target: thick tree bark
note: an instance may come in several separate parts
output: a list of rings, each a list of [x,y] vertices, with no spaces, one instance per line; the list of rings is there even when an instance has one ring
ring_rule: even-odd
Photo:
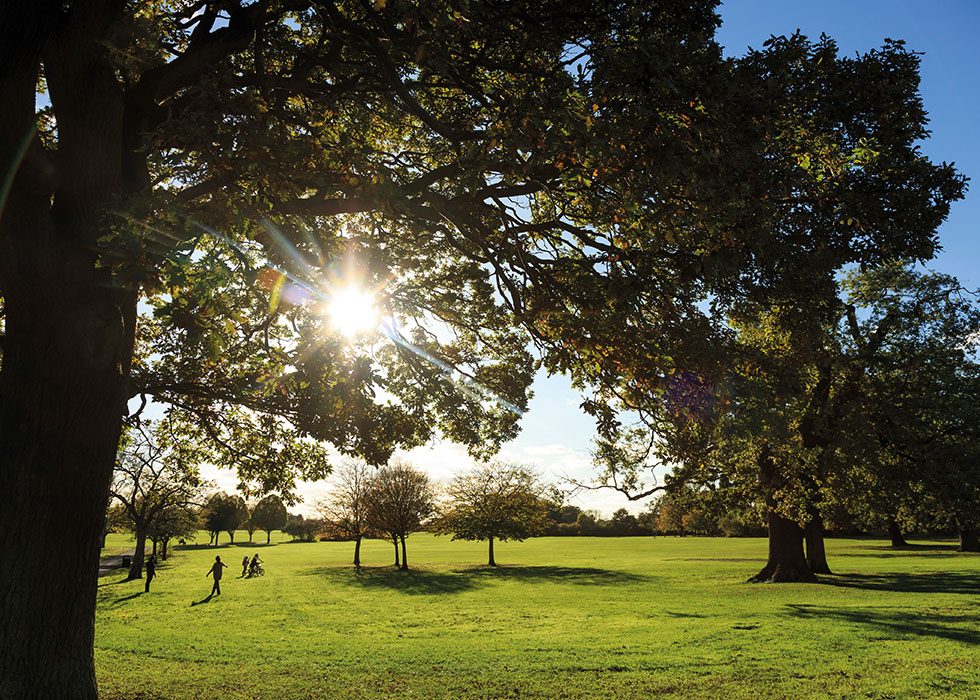
[[[359,568],[360,566],[360,553],[362,537],[358,535],[355,540],[355,548],[354,552],[353,565]]]
[[[85,700],[97,698],[93,656],[95,600],[105,507],[125,405],[125,374],[129,364],[124,325],[126,317],[110,290],[80,283],[70,264],[57,275],[39,275],[28,285],[9,285],[6,296],[6,337],[0,385],[0,472],[4,484],[0,512],[0,698],[69,698]]]
[[[960,545],[958,551],[965,552],[980,552],[980,541],[976,529],[972,528],[965,528],[961,527],[959,531]]]
[[[494,554],[494,538],[490,536],[489,541],[489,547],[488,566],[496,566]]]
[[[907,547],[908,543],[905,539],[902,531],[895,518],[888,519],[887,528],[892,548],[900,548]]]
[[[825,530],[820,514],[814,514],[804,530],[806,558],[807,564],[812,574],[831,574],[832,572],[827,561],[825,543]]]
[[[408,570],[407,556],[406,543],[406,538],[403,534],[400,539],[401,539],[401,555],[402,553],[401,568],[403,570]]]
[[[162,546],[161,559],[165,561],[168,557],[168,551],[169,539],[167,539],[162,541]]]
[[[398,541],[397,536],[393,535],[392,536],[394,547],[394,552],[395,560],[394,564],[396,568],[400,568],[400,561],[399,554]]]
[[[748,581],[753,582],[810,582],[817,580],[810,570],[804,555],[804,530],[796,523],[783,517],[771,509],[768,516],[768,538],[769,546],[768,559],[764,568]]]

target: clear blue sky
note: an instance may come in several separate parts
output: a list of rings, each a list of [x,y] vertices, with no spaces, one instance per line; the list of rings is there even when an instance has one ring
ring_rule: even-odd
[[[722,25],[717,37],[728,55],[740,55],[749,46],[758,48],[771,35],[789,35],[797,29],[814,39],[824,32],[837,41],[843,54],[855,54],[881,45],[884,38],[903,39],[909,49],[922,53],[921,91],[930,119],[931,137],[922,144],[922,151],[934,161],[954,162],[972,181],[966,199],[954,205],[949,219],[940,231],[943,251],[929,266],[956,276],[969,288],[980,288],[980,238],[976,235],[980,217],[980,137],[977,132],[980,103],[980,0],[826,0],[802,2],[791,0],[729,0],[721,6]]]
[[[977,133],[980,102],[980,0],[935,0],[931,2],[906,0],[730,0],[721,6],[722,26],[717,36],[729,56],[744,53],[747,46],[758,47],[771,35],[791,34],[798,29],[815,39],[823,32],[836,39],[842,52],[852,54],[880,46],[885,38],[904,39],[910,49],[923,53],[921,90],[930,118],[931,138],[922,144],[923,152],[935,161],[954,162],[972,181],[966,200],[956,203],[940,233],[943,251],[929,266],[957,276],[967,286],[980,289],[980,240],[976,234],[980,216],[980,137]],[[535,384],[536,397],[523,421],[523,432],[509,447],[516,456],[525,455],[549,472],[572,471],[587,475],[585,462],[594,430],[591,422],[576,409],[579,399],[563,377],[541,378]],[[591,496],[581,499],[582,504],[607,511],[626,504],[625,499],[611,495],[600,498]]]

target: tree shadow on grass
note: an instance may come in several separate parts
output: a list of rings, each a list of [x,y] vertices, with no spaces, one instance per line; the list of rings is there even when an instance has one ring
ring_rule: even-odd
[[[867,609],[828,607],[803,604],[788,604],[788,614],[798,618],[830,620],[865,625],[888,635],[889,639],[915,638],[923,636],[937,637],[973,645],[980,644],[980,631],[976,626],[976,614],[953,615],[930,612],[915,612],[905,608],[895,609]]]
[[[933,543],[923,544],[910,543],[899,547],[895,547],[888,545],[883,545],[868,547],[868,549],[891,552],[897,554],[904,552],[937,551],[954,552],[958,550],[958,543],[940,544]]]
[[[821,577],[821,582],[834,586],[896,592],[925,593],[947,593],[980,596],[980,579],[975,572],[935,572],[933,573],[893,573],[871,574],[844,574]]]
[[[663,561],[705,562],[765,562],[765,556],[748,556],[746,557],[725,557],[727,558],[711,557],[681,558],[668,558]]]
[[[144,591],[139,591],[127,596],[112,601],[111,605],[116,605],[139,597],[143,595]]]
[[[424,595],[458,593],[483,587],[495,580],[544,581],[559,582],[580,585],[608,585],[633,582],[647,579],[645,577],[624,572],[593,568],[542,566],[520,566],[492,567],[486,566],[444,571],[421,569],[400,570],[393,567],[363,567],[358,570],[346,567],[321,567],[309,570],[305,574],[326,578],[340,585],[356,585],[364,588],[396,590],[407,594]]]
[[[621,571],[589,567],[533,566],[483,566],[457,570],[457,574],[486,580],[497,579],[529,581],[547,581],[580,585],[607,585],[633,583],[648,579],[648,577]]]
[[[958,543],[941,544],[937,543],[919,544],[912,543],[901,547],[893,547],[886,544],[863,547],[861,552],[854,552],[834,553],[834,556],[850,557],[894,558],[899,557],[945,558],[956,556],[958,548]]]
[[[100,588],[105,586],[114,585],[125,583],[132,580],[127,576],[120,579],[109,581],[102,582],[98,584],[99,589]],[[107,577],[112,574],[107,574],[99,577],[101,578],[99,579]]]
[[[340,585],[353,585],[368,589],[383,589],[396,590],[406,594],[423,595],[458,593],[476,588],[478,584],[469,577],[460,576],[453,572],[412,569],[405,571],[391,567],[370,567],[358,569],[348,566],[343,567],[320,567],[307,571],[306,575],[318,576]]]
[[[243,542],[229,543],[225,546],[237,547],[252,548],[260,548],[273,547],[278,545],[278,543],[251,542],[245,541]]]

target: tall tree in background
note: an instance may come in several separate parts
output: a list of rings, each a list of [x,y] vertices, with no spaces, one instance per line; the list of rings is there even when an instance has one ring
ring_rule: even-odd
[[[271,543],[271,531],[284,528],[288,516],[285,504],[280,497],[273,494],[261,499],[255,506],[252,512],[250,522],[258,529],[265,531],[267,535],[267,544]]]
[[[408,570],[406,540],[411,533],[418,530],[427,519],[435,513],[434,493],[427,474],[416,469],[406,462],[395,460],[384,467],[371,479],[365,498],[367,521],[372,528],[390,535],[395,545],[396,553],[396,564],[403,570]],[[401,550],[400,565],[397,559],[399,542]]]
[[[335,529],[355,542],[353,561],[355,567],[360,568],[360,552],[362,539],[371,532],[368,522],[368,492],[371,485],[375,470],[362,461],[348,461],[335,471],[333,488],[328,496],[317,504],[317,509],[322,519],[329,523]]]
[[[638,498],[668,486],[642,482],[648,466],[674,468],[674,483],[693,481],[724,487],[727,481],[743,484],[746,500],[762,500],[768,513],[770,548],[767,564],[754,580],[814,580],[804,549],[805,525],[816,522],[820,479],[863,375],[862,361],[835,364],[833,334],[848,317],[838,280],[850,264],[867,268],[899,259],[924,260],[934,255],[937,229],[964,190],[964,180],[949,164],[933,165],[918,152],[918,142],[927,136],[925,112],[918,91],[919,58],[896,41],[861,56],[842,58],[831,39],[814,42],[795,36],[770,39],[765,47],[733,62],[733,85],[740,85],[746,99],[735,120],[755,132],[765,157],[752,165],[739,185],[746,197],[761,202],[748,229],[767,228],[772,237],[757,251],[731,250],[738,275],[705,280],[710,295],[691,294],[692,303],[661,316],[668,325],[658,340],[648,341],[636,332],[637,346],[590,330],[576,356],[592,362],[568,361],[578,376],[598,387],[597,395],[584,406],[596,415],[600,434],[597,456],[605,471],[599,482]],[[651,349],[676,336],[676,329],[704,329],[659,355]],[[812,560],[824,563],[820,528],[812,527]],[[625,425],[615,412],[618,407],[639,417],[639,430]],[[857,354],[873,355],[874,336]],[[724,454],[717,449],[719,436],[733,449]],[[634,292],[628,303],[640,304],[644,295]],[[713,114],[713,103],[705,97],[704,111]],[[741,225],[723,231],[739,237]]]
[[[866,310],[861,325],[870,326],[891,318],[890,330],[882,345],[881,359],[869,373],[869,401],[876,429],[872,441],[878,449],[867,452],[850,480],[844,480],[836,490],[843,501],[867,520],[892,523],[900,517],[925,529],[946,529],[959,533],[963,551],[977,551],[975,531],[980,525],[980,408],[976,399],[980,383],[980,365],[977,360],[980,337],[980,306],[977,293],[964,289],[954,277],[932,272],[919,272],[908,266],[890,266],[849,277],[850,296]]]
[[[544,488],[535,474],[529,468],[499,464],[490,464],[479,467],[470,473],[457,475],[445,489],[449,500],[436,522],[437,532],[451,533],[453,539],[488,541],[488,566],[495,566],[494,541],[523,540],[543,533],[546,526],[549,503],[546,499]]]
[[[110,493],[103,529],[102,548],[104,549],[106,545],[106,539],[109,534],[125,528],[129,521],[126,512],[125,508],[116,502],[114,497]]]

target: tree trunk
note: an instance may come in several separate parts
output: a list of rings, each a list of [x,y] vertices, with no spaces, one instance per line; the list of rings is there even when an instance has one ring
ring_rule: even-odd
[[[358,535],[355,541],[355,546],[353,563],[355,567],[360,568],[360,552],[362,537]]]
[[[394,564],[396,568],[400,568],[400,561],[399,557],[398,540],[396,535],[392,535],[394,547],[395,560]]]
[[[958,551],[965,552],[980,552],[980,541],[976,529],[972,528],[961,528],[959,529],[960,545]]]
[[[752,582],[810,582],[817,580],[810,570],[805,559],[803,546],[804,536],[803,529],[796,523],[783,517],[771,509],[768,515],[768,538],[769,548],[767,565],[748,581]]]
[[[153,538],[152,543],[152,555],[156,556],[158,552],[158,540]]]
[[[27,284],[10,283],[5,291],[6,324],[0,385],[0,469],[3,505],[0,509],[0,698],[65,698],[95,700],[97,696],[93,654],[96,590],[106,502],[125,408],[124,376],[129,366],[124,327],[128,312],[106,299],[115,293],[107,283],[89,287],[78,281],[79,273],[68,264],[61,268],[50,260],[52,242],[37,239],[37,258],[24,267],[35,270]]]
[[[234,531],[228,531],[228,533],[230,537],[230,542],[233,546],[234,542]]]
[[[496,566],[494,555],[494,538],[490,536],[489,541],[489,547],[488,566]]]
[[[249,530],[249,543],[252,543],[253,541],[253,535],[254,531],[253,530]]]
[[[900,548],[907,547],[908,543],[905,539],[902,531],[895,518],[888,519],[887,528],[892,548]]]
[[[400,539],[401,539],[401,552],[402,556],[401,567],[402,570],[408,570],[407,557],[406,542],[406,538],[403,534]]]
[[[833,574],[826,559],[825,538],[825,531],[821,516],[815,513],[805,528],[806,562],[813,574]]]
[[[98,565],[108,492],[126,403],[126,387],[135,335],[136,292],[119,286],[98,258],[98,238],[105,233],[102,206],[118,199],[124,191],[122,137],[123,94],[107,55],[106,37],[122,4],[77,3],[66,13],[61,2],[5,3],[0,32],[0,170],[10,177],[0,224],[0,279],[4,298],[5,326],[0,383],[0,648],[0,698],[96,700],[93,648]],[[36,81],[43,49],[49,95],[59,118],[57,159],[44,154],[34,135]]]
[[[268,530],[267,533],[267,544],[270,544],[271,540],[271,530]]]
[[[128,574],[128,580],[132,580],[142,578],[142,573],[144,562],[147,537],[143,528],[137,527],[134,534],[135,540],[135,545],[134,552]]]
[[[166,560],[168,557],[168,549],[169,539],[162,540],[162,560]]]

